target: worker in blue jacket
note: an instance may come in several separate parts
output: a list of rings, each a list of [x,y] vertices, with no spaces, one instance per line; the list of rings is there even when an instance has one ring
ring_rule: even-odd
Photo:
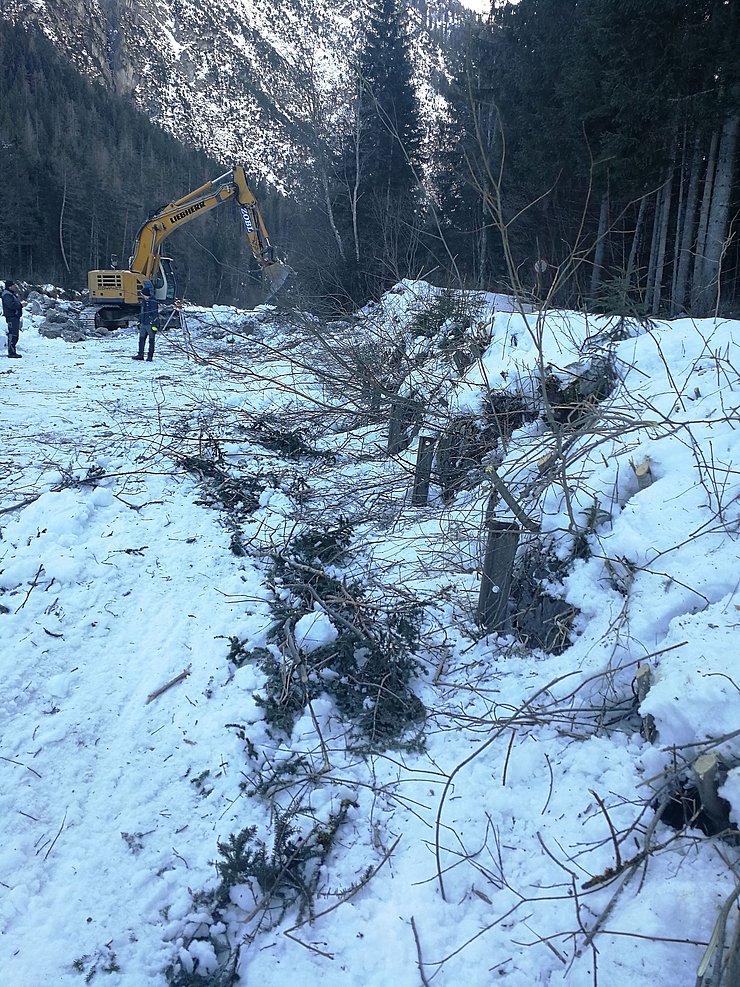
[[[154,295],[153,283],[149,280],[145,280],[142,285],[139,318],[139,334],[138,353],[132,359],[141,361],[145,359],[144,353],[147,340],[148,344],[147,361],[152,361],[155,347],[155,335],[159,327],[159,314],[158,303]]]

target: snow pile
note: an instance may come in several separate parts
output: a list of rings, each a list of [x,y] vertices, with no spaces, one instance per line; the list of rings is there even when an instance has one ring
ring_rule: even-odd
[[[427,505],[410,503],[417,443],[388,458],[385,427],[357,414],[324,378],[328,335],[311,359],[311,340],[270,311],[190,310],[182,330],[161,335],[153,364],[134,363],[135,330],[71,344],[43,337],[32,314],[19,348],[25,358],[1,368],[6,426],[0,498],[0,617],[3,733],[0,806],[7,835],[0,853],[4,971],[17,985],[101,983],[122,987],[296,981],[334,985],[551,985],[693,983],[721,908],[737,884],[737,846],[718,832],[740,819],[740,683],[737,678],[740,499],[738,323],[688,320],[640,326],[563,311],[539,318],[493,296],[478,300],[453,350],[415,332],[437,289],[403,282],[352,327],[352,336],[407,342],[399,387],[414,373],[425,389],[425,424],[438,440],[472,417],[489,426],[492,390],[530,404],[534,412],[484,450],[468,484],[447,495],[433,474]],[[475,625],[487,510],[495,482],[505,491],[494,504],[494,518],[522,523],[518,562],[545,560],[532,585],[563,605],[560,648],[531,647],[515,620],[487,636]],[[371,743],[343,711],[370,679],[376,654],[394,655],[359,707],[368,724],[412,690],[426,714],[394,748]],[[595,363],[611,368],[608,395],[566,406]],[[703,804],[696,761],[716,755]],[[398,672],[411,655],[419,668],[407,683]],[[550,405],[540,403],[543,377],[553,382]],[[329,556],[327,532],[347,535]],[[313,554],[289,552],[300,537]]]

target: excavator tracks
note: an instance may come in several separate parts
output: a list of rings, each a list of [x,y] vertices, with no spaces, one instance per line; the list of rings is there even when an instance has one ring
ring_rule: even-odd
[[[97,329],[96,322],[97,309],[94,307],[85,307],[81,312],[79,317],[83,330],[87,336],[94,335]]]

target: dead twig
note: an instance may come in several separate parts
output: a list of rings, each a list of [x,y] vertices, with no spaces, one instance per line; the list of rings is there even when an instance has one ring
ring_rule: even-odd
[[[16,615],[20,610],[24,608],[29,598],[32,591],[36,586],[38,582],[40,576],[43,571],[43,564],[39,566],[27,593],[23,601],[20,605],[15,611]]]
[[[157,698],[173,686],[182,681],[190,675],[191,665],[190,663],[184,670],[171,680],[147,696],[146,705]]]
[[[26,765],[19,761],[9,758],[0,755],[0,760],[1,760],[21,766],[32,772],[34,774],[40,779],[42,776],[34,769]]]
[[[411,924],[415,940],[417,955],[417,964],[422,983],[425,987],[429,987],[429,982],[423,970],[424,963],[422,955],[420,942],[414,916],[411,916]]]
[[[737,962],[733,957],[734,949],[732,949],[730,957],[725,961],[725,952],[727,948],[727,923],[733,907],[740,896],[740,886],[734,889],[721,908],[713,929],[712,935],[697,972],[696,987],[722,987],[723,982],[729,984],[735,982],[729,979],[723,979],[723,967],[725,963],[729,966]],[[735,946],[737,939],[737,930],[735,936]]]
[[[44,860],[47,860],[53,848],[60,836],[64,828],[66,821],[67,813],[66,809],[64,815],[62,822],[58,831],[56,835],[47,850],[44,856]]]
[[[591,793],[596,800],[607,822],[610,832],[615,854],[615,871],[619,871],[622,866],[621,856],[617,834],[605,804],[603,800],[595,790],[591,789]]]

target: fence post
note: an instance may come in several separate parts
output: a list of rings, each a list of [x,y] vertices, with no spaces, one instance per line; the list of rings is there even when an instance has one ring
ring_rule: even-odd
[[[434,437],[420,434],[418,444],[417,457],[412,498],[412,506],[427,506],[435,441]]]
[[[496,520],[491,517],[492,512],[489,505],[486,521],[488,533],[478,602],[477,617],[478,623],[488,632],[495,632],[505,629],[508,617],[508,604],[512,581],[513,566],[520,534],[520,527],[516,522]]]
[[[390,415],[387,444],[387,455],[393,456],[407,449],[413,439],[408,434],[415,424],[418,429],[418,424],[421,419],[421,407],[412,397],[406,398],[397,396],[392,399]]]
[[[730,807],[728,802],[719,796],[718,792],[720,760],[715,752],[703,754],[696,758],[693,765],[695,781],[702,807],[711,821],[716,834],[731,827],[729,815]]]
[[[652,673],[649,665],[645,664],[639,667],[635,675],[635,681],[638,701],[638,705],[642,703],[649,691],[652,683]],[[643,735],[648,742],[652,742],[656,739],[657,733],[654,718],[651,714],[647,714],[642,717],[642,731]]]
[[[360,397],[360,403],[364,413],[365,424],[371,424],[376,421],[380,411],[381,403],[381,389],[377,381],[364,379],[362,383]]]

